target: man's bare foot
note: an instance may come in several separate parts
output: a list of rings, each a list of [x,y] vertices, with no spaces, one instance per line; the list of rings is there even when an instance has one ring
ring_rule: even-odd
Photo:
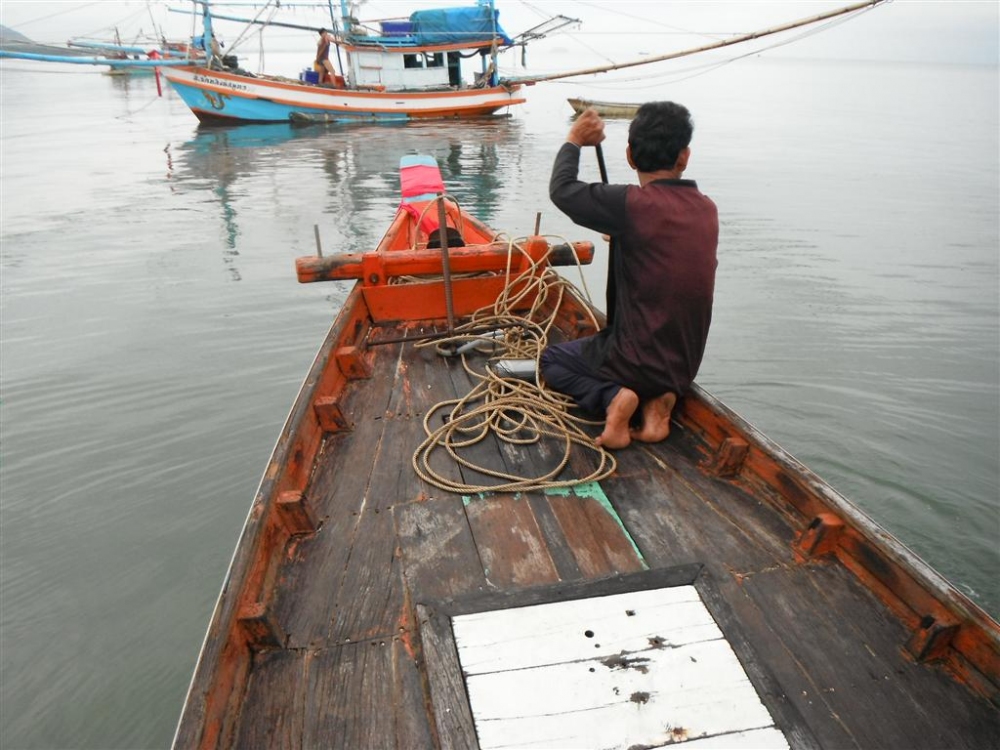
[[[598,446],[609,449],[618,449],[627,447],[631,441],[629,425],[630,420],[639,406],[639,396],[630,389],[622,387],[607,406],[605,427],[602,433],[595,441]]]
[[[669,392],[644,403],[642,409],[642,424],[641,428],[631,431],[631,437],[639,441],[652,443],[664,440],[670,433],[670,421],[673,409],[677,401],[676,394]]]

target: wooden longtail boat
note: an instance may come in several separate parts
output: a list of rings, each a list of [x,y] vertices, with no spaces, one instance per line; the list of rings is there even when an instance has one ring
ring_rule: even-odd
[[[568,102],[576,114],[580,114],[589,109],[594,109],[602,118],[633,118],[641,105],[637,103],[611,102],[577,98],[568,98]]]
[[[404,202],[374,252],[298,259],[298,280],[358,279],[317,356],[281,434],[254,500],[208,631],[176,734],[175,748],[657,747],[688,741],[692,747],[981,748],[1000,747],[1000,625],[822,480],[704,390],[696,386],[677,406],[669,439],[657,444],[634,444],[610,456],[578,438],[600,431],[564,409],[534,383],[496,377],[497,358],[526,355],[522,345],[589,335],[603,317],[549,267],[591,260],[590,243],[551,246],[543,236],[506,240],[444,197],[432,163],[417,158],[403,164]]]

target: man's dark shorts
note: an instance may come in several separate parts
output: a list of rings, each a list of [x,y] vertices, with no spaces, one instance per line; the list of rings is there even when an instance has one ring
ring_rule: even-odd
[[[620,384],[609,381],[592,368],[583,355],[583,350],[587,337],[549,346],[543,350],[540,361],[542,375],[550,388],[572,397],[583,410],[603,418],[611,401],[621,388]]]

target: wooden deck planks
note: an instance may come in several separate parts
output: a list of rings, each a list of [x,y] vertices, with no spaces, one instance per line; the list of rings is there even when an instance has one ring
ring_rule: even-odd
[[[318,470],[305,493],[323,522],[316,534],[293,541],[279,576],[280,583],[274,605],[292,648],[324,644],[328,636],[338,595],[352,551],[373,468],[372,455],[380,443],[386,421],[383,417],[392,391],[397,353],[386,348],[376,351],[374,365],[377,376],[349,388],[345,398],[345,408],[353,425],[352,430],[327,436]]]
[[[741,575],[769,568],[776,564],[791,564],[793,557],[788,544],[793,535],[790,529],[784,527],[785,538],[775,538],[773,528],[761,524],[756,515],[738,524],[727,511],[743,502],[733,489],[723,483],[703,477],[696,483],[661,462],[662,466],[644,464],[644,447],[620,452],[619,461],[622,472],[604,482],[605,490],[644,554],[649,558],[648,550],[655,550],[655,558],[649,560],[650,565],[663,566],[725,559],[730,568],[728,575]],[[761,515],[768,515],[768,509],[763,507]]]
[[[594,485],[593,490],[602,496],[600,500],[577,491],[564,494],[547,493],[549,502],[583,577],[594,578],[639,571],[645,569],[645,564],[622,525],[613,507],[603,502],[603,490]]]
[[[544,584],[559,581],[559,575],[544,536],[534,516],[532,506],[525,495],[498,493],[480,497],[473,497],[466,502],[466,513],[487,578],[493,586],[507,587]]]
[[[985,699],[972,700],[955,692],[953,678],[932,665],[916,663],[901,653],[908,634],[896,619],[883,616],[883,606],[840,565],[812,563],[754,576],[742,582],[742,592],[757,606],[771,639],[757,647],[763,652],[777,645],[785,661],[808,666],[808,677],[814,687],[799,702],[833,718],[854,713],[850,735],[858,748],[879,746],[890,736],[895,745],[911,748],[961,748],[969,726],[993,727],[994,746],[1000,746],[1000,726],[995,708]],[[873,699],[862,702],[861,710],[869,713],[869,721],[858,721],[858,697],[868,694]],[[803,679],[803,675],[787,675],[784,684]],[[941,716],[952,718],[942,723]]]
[[[277,750],[300,748],[304,726],[305,688],[305,651],[278,649],[256,654],[235,740],[234,747],[266,747]]]
[[[305,728],[302,738],[302,748],[397,748],[395,712],[401,708],[394,705],[392,657],[393,641],[370,641],[324,649],[318,652],[311,661],[308,678],[309,699],[305,712]]]
[[[677,472],[650,470],[646,477],[637,465],[641,457],[622,452],[620,459],[630,476],[608,492],[653,567],[696,561],[705,563],[763,662],[769,668],[824,747],[862,748],[885,745],[888,737],[900,747],[922,748],[961,747],[967,727],[996,721],[996,710],[983,699],[978,706],[957,694],[948,677],[902,656],[907,633],[842,565],[827,565],[821,560],[796,564],[792,550],[795,534],[779,511],[749,498],[739,488],[701,474],[688,456],[694,456],[679,434],[651,451],[666,455]],[[956,725],[964,728],[952,734],[940,721],[940,711],[953,712]],[[859,706],[873,713],[866,719],[858,716]],[[868,691],[872,698],[858,700]]]
[[[415,603],[449,598],[487,589],[487,581],[461,498],[457,496],[434,497],[424,502],[414,503],[395,509],[398,536],[403,558],[405,580]]]
[[[372,510],[362,514],[353,537],[352,549],[334,603],[333,620],[329,635],[330,642],[339,644],[380,637],[385,638],[411,627],[410,615],[407,609],[400,561],[397,555],[394,518],[391,510],[383,511]]]
[[[422,604],[476,595],[493,597],[561,581],[580,581],[694,562],[705,564],[718,589],[784,693],[773,700],[786,701],[805,718],[822,746],[859,748],[880,745],[890,736],[911,747],[961,746],[964,729],[948,733],[936,712],[952,712],[959,727],[996,720],[995,708],[956,700],[945,675],[901,656],[906,633],[844,568],[815,561],[799,566],[791,550],[796,533],[783,513],[752,499],[731,483],[702,474],[692,437],[678,429],[665,444],[618,451],[619,471],[598,488],[606,497],[529,493],[485,493],[462,497],[428,485],[414,474],[410,458],[424,436],[422,417],[438,402],[463,394],[473,384],[457,362],[411,344],[375,347],[373,378],[352,383],[341,402],[353,430],[327,436],[317,471],[306,494],[323,523],[315,534],[292,539],[278,577],[278,592],[272,604],[289,639],[287,648],[256,654],[234,740],[236,746],[431,748],[439,735],[473,748],[476,741],[459,672],[423,671],[424,662],[458,663],[450,639],[439,637],[448,620]],[[542,471],[556,460],[553,446],[511,447],[490,436],[471,450],[476,460],[500,471]],[[858,710],[858,694],[878,695],[870,719],[842,721],[840,715]],[[436,468],[455,479],[494,481],[444,459]],[[846,627],[857,645],[845,652],[841,635]],[[856,621],[844,623],[844,611]]]

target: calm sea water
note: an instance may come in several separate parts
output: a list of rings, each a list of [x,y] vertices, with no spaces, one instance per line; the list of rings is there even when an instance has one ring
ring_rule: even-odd
[[[435,155],[461,203],[501,230],[524,235],[540,210],[544,233],[595,240],[560,216],[546,198],[547,169],[571,121],[567,95],[630,101],[670,97],[689,105],[697,121],[690,174],[719,205],[722,223],[716,315],[700,382],[824,477],[989,611],[1000,613],[998,470],[1000,418],[998,69],[749,60],[688,80],[641,79],[538,85],[511,118],[483,123],[294,130],[280,125],[204,131],[172,91],[158,99],[153,77],[118,79],[94,71],[6,62],[0,65],[2,188],[2,493],[0,519],[0,743],[5,748],[149,748],[169,745],[209,617],[264,464],[320,340],[346,295],[346,285],[297,285],[293,259],[313,252],[317,225],[325,253],[373,248],[398,204],[398,158],[413,151]],[[604,149],[613,181],[630,179],[622,157],[627,124],[610,121]],[[604,299],[601,261],[586,276],[592,295]],[[588,177],[598,179],[596,160],[586,155]]]

